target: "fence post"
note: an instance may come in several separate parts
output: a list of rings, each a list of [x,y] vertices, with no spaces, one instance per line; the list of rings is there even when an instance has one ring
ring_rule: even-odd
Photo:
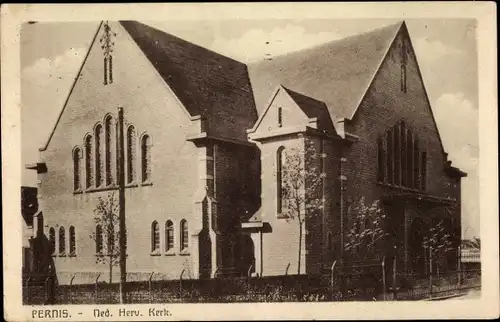
[[[154,272],[153,270],[150,275],[148,279],[148,283],[149,297],[149,302],[152,303],[153,303],[153,299],[152,286],[152,279]]]
[[[69,303],[72,304],[73,302],[72,289],[73,281],[76,275],[77,274],[73,274],[72,278],[70,279],[69,290]]]
[[[29,304],[30,302],[29,303],[30,298],[30,294],[29,283],[31,279],[31,276],[27,278],[25,288],[26,286],[26,302],[28,302],[23,304]]]
[[[457,262],[458,280],[458,286],[462,285],[461,284],[461,248],[462,247],[458,246],[457,253]]]
[[[180,298],[182,298],[182,281],[184,280],[182,280],[184,272],[185,272],[185,269],[183,269],[180,275],[179,293]],[[217,267],[216,274],[218,269]]]
[[[432,247],[430,247],[429,250],[429,297],[432,297],[432,263]]]
[[[383,300],[386,301],[386,280],[385,263],[385,255],[382,260],[381,267],[382,265],[382,274],[383,292]]]
[[[285,276],[288,275],[288,270],[290,266],[290,264],[289,262],[285,270]]]
[[[45,294],[44,298],[46,303],[48,302],[49,296],[52,294],[47,294],[51,291],[49,286],[48,288],[48,282],[51,277],[49,276],[45,279],[44,286],[44,296]]]
[[[95,301],[97,305],[98,303],[98,280],[101,274],[99,273],[96,278],[95,281]]]
[[[392,287],[393,295],[393,300],[396,300],[397,298],[397,256],[395,256],[393,262],[393,283]]]
[[[337,260],[335,260],[332,265],[331,268],[330,286],[331,299],[333,299],[334,287],[334,271]]]

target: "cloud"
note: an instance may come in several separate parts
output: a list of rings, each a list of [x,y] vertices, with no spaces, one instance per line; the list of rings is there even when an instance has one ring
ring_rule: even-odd
[[[478,177],[478,160],[479,154],[478,131],[478,111],[470,99],[460,92],[454,93],[444,93],[434,102],[433,109],[445,150],[449,153],[449,158],[453,163],[453,165],[459,167],[469,175],[462,180],[462,226],[465,238],[470,238],[473,236],[479,236],[479,213],[478,190],[479,186]]]
[[[86,53],[86,49],[82,48],[71,48],[61,54],[52,58],[45,57],[37,60],[30,65],[23,68],[21,74],[21,99],[22,107],[21,114],[22,120],[21,127],[30,131],[22,130],[22,158],[25,163],[36,161],[38,154],[38,148],[44,145],[66,98],[72,84]]]
[[[261,60],[267,57],[275,56],[317,45],[342,38],[339,34],[332,32],[309,33],[301,26],[292,24],[288,24],[284,27],[277,27],[270,31],[266,31],[261,29],[251,29],[244,33],[241,37],[228,39],[221,37],[215,39],[210,46],[210,49],[243,62],[249,62]]]
[[[463,163],[467,157],[477,159],[478,155],[478,110],[474,106],[471,100],[467,99],[463,93],[443,93],[436,101],[434,105],[434,112],[440,131],[441,136],[446,149],[450,151],[450,157],[457,159],[457,162]]]
[[[441,41],[437,40],[430,40],[427,38],[421,38],[416,39],[414,47],[417,55],[421,60],[430,61],[436,61],[444,57],[451,55],[457,55],[463,52],[455,47],[447,45]]]

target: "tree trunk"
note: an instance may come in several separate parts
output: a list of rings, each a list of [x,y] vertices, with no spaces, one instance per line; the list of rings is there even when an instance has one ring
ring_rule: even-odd
[[[112,282],[112,274],[113,260],[110,254],[109,261],[109,284],[113,283]]]
[[[302,223],[299,219],[299,242],[298,259],[298,275],[300,275],[301,263],[301,254],[302,236]]]

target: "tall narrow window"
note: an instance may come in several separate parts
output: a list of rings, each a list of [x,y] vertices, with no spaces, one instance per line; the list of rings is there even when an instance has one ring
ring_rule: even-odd
[[[278,113],[278,126],[281,127],[282,127],[282,107],[278,107],[277,111]]]
[[[69,231],[69,254],[71,255],[75,255],[76,253],[76,239],[75,230],[74,226],[70,226]]]
[[[276,156],[276,173],[277,195],[277,213],[281,215],[283,208],[283,189],[282,185],[283,177],[283,167],[284,147],[282,146],[278,148]]]
[[[112,165],[116,163],[114,162],[115,154],[115,150],[113,146],[114,129],[112,117],[108,115],[105,121],[105,165],[106,183],[107,187],[113,183],[113,172]]]
[[[153,221],[152,225],[151,226],[151,251],[158,251],[160,247],[160,235],[159,226],[157,221]]]
[[[187,221],[183,219],[180,224],[181,233],[180,237],[181,241],[181,251],[184,250],[186,250],[188,247],[188,226]]]
[[[103,248],[103,233],[101,225],[97,225],[96,228],[95,236],[96,250],[96,254],[102,254]]]
[[[385,166],[386,166],[384,158],[385,156],[384,150],[383,139],[379,137],[378,144],[378,163],[377,176],[377,180],[382,183],[385,179]]]
[[[129,126],[127,130],[127,183],[133,183],[135,180],[135,172],[136,152],[136,136],[135,129],[133,126]]]
[[[400,132],[400,128],[401,127],[397,126],[393,129],[394,138],[393,142],[394,146],[394,184],[397,185],[401,185],[401,172],[400,174],[401,166],[401,149]]]
[[[73,164],[74,170],[73,168],[74,174],[74,190],[76,191],[81,190],[81,158],[82,160],[81,150],[78,146],[73,152]]]
[[[56,250],[56,235],[55,230],[52,226],[49,230],[49,242],[51,246],[51,251],[53,254]]]
[[[427,154],[425,151],[421,153],[421,165],[420,163],[421,169],[421,177],[420,181],[421,185],[421,190],[426,191],[427,185],[426,187],[427,179]]]
[[[401,46],[401,89],[405,94],[407,91],[407,50],[405,41],[402,41]]]
[[[65,235],[65,231],[64,227],[61,226],[59,229],[59,253],[60,255],[64,255],[66,250]]]
[[[89,135],[85,137],[85,161],[86,183],[86,187],[87,189],[92,187],[94,183],[93,162],[93,150],[92,137],[93,136]]]
[[[412,188],[414,187],[413,166],[414,162],[413,151],[414,140],[412,132],[410,128],[407,131],[407,139],[406,154],[407,166],[405,170],[407,174],[407,187]]]
[[[413,163],[414,169],[413,168],[414,173],[414,186],[412,186],[416,189],[420,189],[420,158],[419,141],[417,137],[415,137],[414,142],[414,150],[413,154],[414,160],[414,165]]]
[[[98,187],[102,185],[103,183],[104,175],[103,177],[104,172],[102,158],[103,160],[103,146],[102,142],[103,132],[102,126],[103,125],[99,124],[95,127],[95,158],[96,180],[96,186]]]
[[[402,64],[401,67],[401,89],[405,94],[407,91],[407,69],[405,64]]]
[[[386,137],[387,145],[387,180],[389,184],[395,183],[394,182],[394,147],[393,140],[394,136],[393,134],[393,130],[391,127],[387,133],[387,139]]]
[[[151,139],[149,135],[146,134],[142,136],[141,143],[141,162],[142,182],[147,182],[151,180]]]
[[[400,139],[401,144],[400,148],[401,160],[401,185],[406,187],[407,183],[407,156],[406,151],[407,145],[407,141],[406,124],[403,122],[401,122],[400,127]]]
[[[168,220],[165,224],[165,251],[167,251],[167,252],[173,249],[174,247],[174,226],[172,221]]]

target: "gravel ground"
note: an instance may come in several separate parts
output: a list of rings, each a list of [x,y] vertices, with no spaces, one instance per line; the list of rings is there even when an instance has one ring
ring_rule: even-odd
[[[458,299],[480,299],[481,295],[481,290],[477,289],[472,289],[466,294],[457,298]]]

